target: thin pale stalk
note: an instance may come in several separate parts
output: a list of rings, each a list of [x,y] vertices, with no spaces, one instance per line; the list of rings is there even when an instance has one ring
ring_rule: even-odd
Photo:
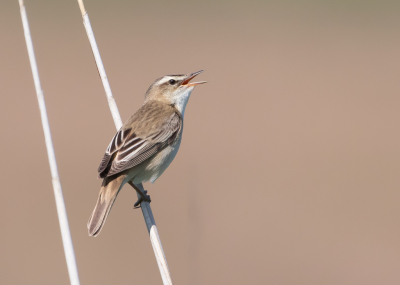
[[[118,131],[122,126],[122,121],[114,98],[111,89],[106,73],[100,54],[94,35],[89,18],[88,14],[86,12],[84,7],[83,2],[78,0],[79,5],[82,13],[83,21],[87,34],[93,53],[95,60],[103,85],[106,94],[110,109],[115,125]]]
[[[83,21],[96,63],[106,94],[112,116],[117,130],[121,129],[122,123],[121,118],[114,98],[112,94],[111,90],[101,58],[90,22],[89,17],[86,11],[82,0],[78,0],[79,5],[83,19]],[[154,252],[164,285],[173,285],[166,258],[163,249],[154,218],[149,202],[142,201],[141,207],[145,222],[147,227]],[[138,183],[137,187],[142,191],[144,191],[143,185]]]
[[[149,203],[144,201],[141,204],[141,209],[146,223],[154,253],[156,257],[157,262],[163,282],[163,284],[167,285],[173,285],[169,269],[163,248],[161,242],[156,225],[152,211]],[[144,191],[143,184],[138,184],[140,185],[136,185],[143,193]],[[136,195],[140,198],[139,194]]]
[[[80,284],[73,245],[71,237],[65,204],[58,172],[54,149],[47,114],[43,92],[42,90],[32,42],[27,16],[23,0],[19,0],[20,9],[26,43],[31,67],[36,91],[38,100],[47,151],[49,161],[56,204],[61,233],[69,275],[71,285],[78,285]]]

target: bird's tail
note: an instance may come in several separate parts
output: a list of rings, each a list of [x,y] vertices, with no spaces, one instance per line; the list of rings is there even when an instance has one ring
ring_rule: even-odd
[[[89,236],[97,236],[100,232],[103,226],[115,200],[119,192],[123,185],[124,180],[127,175],[121,175],[117,176],[106,177],[103,181],[98,199],[95,207],[90,217],[87,225]]]

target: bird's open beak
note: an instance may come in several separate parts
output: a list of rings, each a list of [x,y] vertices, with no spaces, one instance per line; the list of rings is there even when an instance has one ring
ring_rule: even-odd
[[[181,84],[181,86],[185,86],[190,87],[188,86],[193,86],[206,83],[206,81],[194,82],[190,82],[190,80],[191,80],[196,76],[204,71],[205,70],[200,70],[202,71],[195,72],[189,75],[188,76]]]

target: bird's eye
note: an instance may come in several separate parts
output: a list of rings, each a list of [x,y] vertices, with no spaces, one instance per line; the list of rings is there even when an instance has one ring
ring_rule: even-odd
[[[173,85],[177,82],[173,79],[170,79],[169,82],[172,86]]]

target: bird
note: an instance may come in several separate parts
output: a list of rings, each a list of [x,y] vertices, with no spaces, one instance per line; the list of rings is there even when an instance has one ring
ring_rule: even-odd
[[[143,201],[151,202],[150,196],[140,190],[136,185],[150,180],[152,184],[159,178],[175,158],[181,144],[185,109],[191,94],[195,86],[207,81],[189,82],[196,76],[203,72],[202,70],[189,74],[183,74],[167,75],[155,80],[145,94],[144,104],[131,116],[117,132],[108,146],[98,169],[98,177],[103,179],[96,205],[87,224],[89,236],[97,236],[102,229],[119,192],[126,183],[132,186],[141,196],[135,204],[136,208]]]

